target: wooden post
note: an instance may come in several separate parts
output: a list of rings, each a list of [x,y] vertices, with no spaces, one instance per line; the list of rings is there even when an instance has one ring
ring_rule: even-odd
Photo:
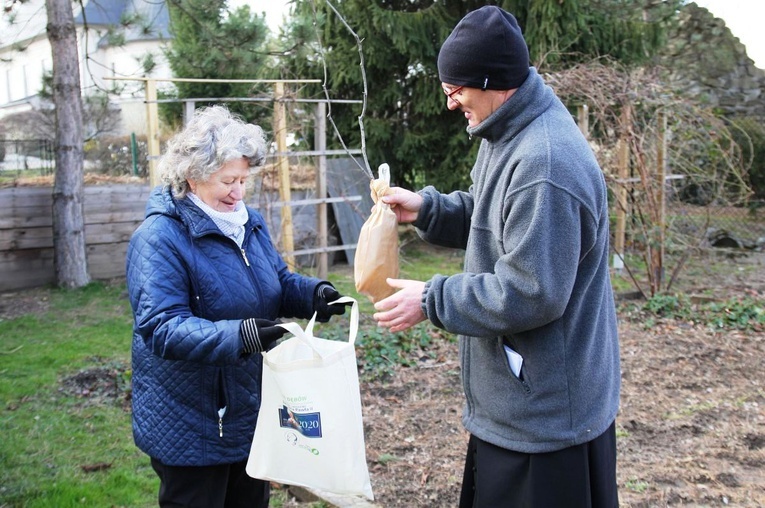
[[[159,128],[156,81],[152,79],[147,79],[145,83],[145,88],[147,111],[147,120],[148,126],[147,141],[147,145],[149,169],[149,178],[151,186],[155,186],[160,185],[160,178],[157,169],[158,159],[160,155]]]
[[[196,101],[190,100],[184,100],[183,103],[184,106],[183,121],[184,126],[187,126],[194,114]]]
[[[321,154],[317,157],[316,174],[316,189],[317,199],[322,200],[327,197],[327,191],[326,172],[327,162],[326,157],[323,153],[326,149],[326,102],[318,102],[316,106],[315,117],[315,150]],[[321,202],[317,204],[317,218],[318,246],[320,250],[317,259],[317,277],[321,279],[326,279],[328,272],[328,254],[326,250],[328,243],[328,235],[327,202]]]
[[[589,110],[587,104],[583,104],[578,107],[578,125],[580,130],[586,139],[589,139]]]
[[[618,165],[618,186],[616,194],[616,228],[614,238],[614,246],[615,254],[613,260],[613,267],[619,270],[623,268],[624,262],[626,227],[626,220],[628,208],[628,202],[627,198],[628,192],[627,185],[627,181],[629,177],[629,137],[631,121],[631,103],[626,103],[623,105],[620,122],[620,138],[617,145]]]
[[[274,128],[277,144],[277,150],[280,154],[277,159],[279,178],[280,199],[283,203],[281,213],[282,245],[285,253],[284,259],[291,271],[295,269],[294,249],[292,211],[290,206],[291,196],[291,188],[289,170],[289,160],[285,153],[287,149],[286,138],[287,127],[286,122],[286,107],[284,101],[285,91],[283,82],[276,82],[275,87]]]
[[[656,215],[657,220],[656,229],[658,233],[657,244],[653,247],[655,251],[652,257],[654,264],[654,279],[656,282],[656,293],[660,292],[663,285],[664,271],[663,262],[665,254],[666,207],[666,151],[667,129],[667,118],[662,110],[657,115],[657,171],[655,184],[657,185],[657,205],[658,209]]]

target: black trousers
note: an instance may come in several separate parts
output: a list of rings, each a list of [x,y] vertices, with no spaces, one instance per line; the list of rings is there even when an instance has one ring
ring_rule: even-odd
[[[227,465],[193,467],[165,465],[152,457],[151,464],[161,481],[158,499],[161,508],[268,508],[271,483],[250,477],[245,471],[246,461]]]
[[[519,453],[501,448],[481,440],[471,435],[468,446],[459,508],[618,508],[618,495],[616,477],[616,447],[615,422],[609,429],[600,436],[589,442],[554,452],[534,454]]]

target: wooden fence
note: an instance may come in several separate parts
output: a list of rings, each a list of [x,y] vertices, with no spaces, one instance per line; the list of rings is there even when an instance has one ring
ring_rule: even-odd
[[[0,190],[0,292],[42,286],[55,283],[55,270],[53,264],[52,187],[13,187]],[[143,219],[150,186],[143,184],[110,184],[84,187],[84,212],[86,249],[89,275],[94,279],[106,279],[125,276],[125,256],[129,240],[133,232]]]
[[[312,189],[293,190],[293,201],[280,203],[278,191],[262,189],[262,181],[257,184],[258,191],[248,195],[247,204],[261,211],[266,221],[273,240],[282,253],[297,256],[299,266],[314,265],[318,253],[334,254],[343,250],[348,263],[352,264],[358,234],[373,204],[368,192],[368,177],[347,157],[327,160],[329,198],[317,199]],[[0,292],[31,288],[55,284],[52,220],[52,188],[47,186],[0,188]],[[148,183],[108,183],[97,185],[84,185],[84,213],[86,250],[89,276],[96,281],[124,276],[126,251],[132,233],[144,219],[146,203],[152,188]],[[331,225],[331,245],[317,248],[317,207],[319,203],[331,204],[333,215]],[[292,217],[290,221],[298,251],[287,252],[279,235],[284,204],[288,204]]]

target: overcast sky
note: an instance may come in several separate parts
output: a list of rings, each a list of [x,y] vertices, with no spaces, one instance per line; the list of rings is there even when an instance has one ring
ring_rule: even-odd
[[[695,0],[697,4],[706,8],[717,17],[723,19],[730,30],[747,48],[747,54],[759,68],[765,69],[765,19],[765,0]]]

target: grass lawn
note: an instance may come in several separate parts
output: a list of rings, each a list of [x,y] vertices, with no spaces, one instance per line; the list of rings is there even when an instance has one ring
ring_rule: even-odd
[[[94,283],[77,290],[40,290],[40,298],[45,298],[43,310],[0,321],[0,431],[3,437],[0,446],[0,507],[67,507],[82,506],[141,507],[156,506],[158,482],[147,457],[133,443],[129,402],[130,386],[130,347],[132,318],[124,281],[112,283]],[[379,372],[396,364],[395,355],[407,347],[406,337],[419,335],[395,335],[377,330],[371,319],[372,305],[366,298],[355,293],[352,270],[347,267],[334,267],[329,277],[341,292],[358,298],[363,316],[362,327],[367,329],[366,345],[359,343],[360,348],[367,347],[367,370]],[[459,270],[462,256],[450,251],[430,252],[426,255],[412,249],[411,255],[402,259],[402,277],[426,278],[435,273],[453,273]],[[331,324],[317,325],[317,332],[327,338],[347,338],[347,322],[334,319]],[[272,498],[272,506],[280,507],[286,495],[278,490]]]
[[[147,459],[133,444],[130,423],[130,414],[124,407],[129,388],[131,316],[123,285],[93,284],[77,291],[51,291],[48,311],[0,321],[2,348],[0,355],[0,396],[2,400],[1,431],[4,437],[0,449],[0,505],[33,507],[104,506],[125,506],[138,507],[155,505],[157,482]],[[108,381],[110,372],[116,389],[124,393],[110,398],[84,389],[78,392],[65,389],[67,379],[75,379],[79,372],[96,367]]]

